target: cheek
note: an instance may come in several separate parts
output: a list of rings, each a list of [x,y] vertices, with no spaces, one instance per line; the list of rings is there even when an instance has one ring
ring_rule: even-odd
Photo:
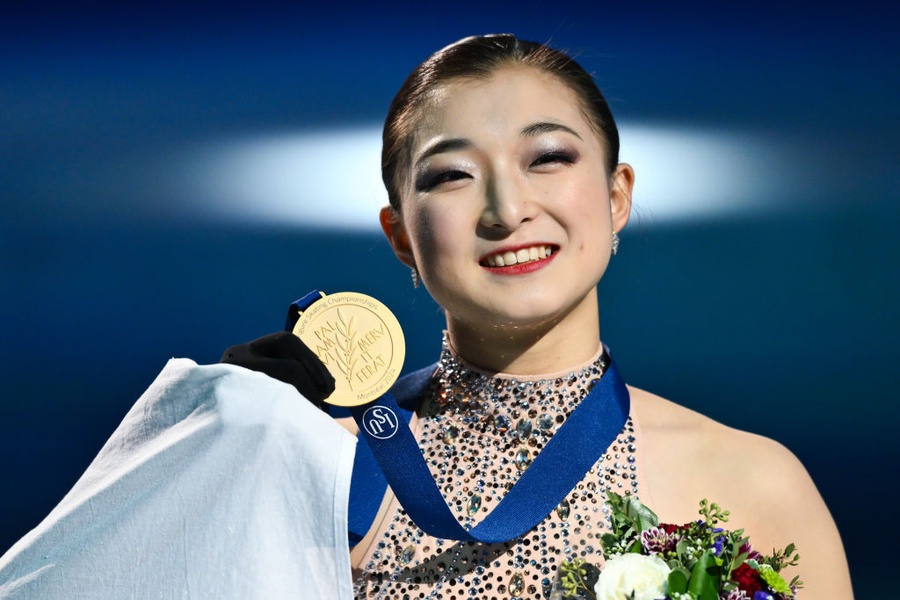
[[[605,249],[611,242],[612,221],[610,211],[609,198],[604,189],[595,184],[574,186],[567,190],[567,195],[565,204],[567,224],[572,241],[577,252],[587,259],[594,259],[605,254]]]
[[[559,199],[562,203],[561,209],[566,211],[566,216],[570,227],[574,228],[583,235],[588,235],[592,240],[596,239],[598,232],[612,231],[612,225],[609,195],[603,187],[596,183],[589,181],[572,185],[560,193]],[[583,237],[581,243],[585,243]]]
[[[411,240],[418,260],[422,263],[419,267],[427,270],[453,254],[454,250],[459,248],[461,239],[459,224],[455,222],[453,211],[431,206],[424,208],[411,216],[410,223]]]

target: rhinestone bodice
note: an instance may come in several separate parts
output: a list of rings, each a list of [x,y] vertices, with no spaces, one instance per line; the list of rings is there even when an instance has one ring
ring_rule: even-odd
[[[631,416],[605,454],[551,514],[522,538],[501,544],[484,544],[431,538],[412,523],[396,499],[392,500],[373,540],[355,572],[355,598],[408,598],[479,599],[552,598],[559,596],[558,565],[568,558],[583,557],[599,561],[599,536],[608,529],[607,510],[603,502],[606,489],[637,495],[639,484],[637,451],[640,440]],[[607,364],[602,352],[579,370],[530,379],[485,373],[469,367],[453,354],[446,341],[438,367],[418,414],[410,424],[428,465],[448,505],[467,529],[481,521],[499,502],[604,372]]]

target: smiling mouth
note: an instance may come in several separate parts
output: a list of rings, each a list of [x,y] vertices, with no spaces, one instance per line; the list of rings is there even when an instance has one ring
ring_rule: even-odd
[[[480,263],[482,266],[494,268],[523,264],[537,261],[550,257],[555,251],[555,247],[548,245],[537,245],[525,248],[521,248],[515,251],[506,251],[491,255],[481,260]]]

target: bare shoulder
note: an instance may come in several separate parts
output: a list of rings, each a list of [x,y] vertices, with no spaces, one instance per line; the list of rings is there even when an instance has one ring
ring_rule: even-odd
[[[755,548],[767,553],[794,543],[801,553],[800,574],[806,585],[804,597],[825,598],[851,598],[849,575],[839,534],[829,511],[805,467],[789,449],[772,439],[727,426],[692,410],[640,389],[630,388],[633,408],[643,435],[644,465],[651,506],[664,521],[685,522],[696,518],[699,501],[705,498],[731,511],[730,529],[744,528]]]
[[[703,466],[702,472],[696,474],[703,479],[709,476],[720,476],[728,472],[734,474],[721,482],[728,487],[746,483],[748,489],[740,489],[743,494],[757,489],[755,476],[764,473],[764,481],[772,483],[791,483],[808,476],[802,464],[785,446],[769,438],[727,426],[690,409],[643,390],[630,388],[633,407],[643,432],[647,454],[663,466],[672,467],[676,464]],[[765,495],[770,497],[773,492],[769,490]]]
[[[794,507],[820,503],[822,499],[802,463],[783,445],[769,438],[727,426],[697,412],[640,389],[630,388],[633,408],[642,431],[650,495],[662,510],[671,510],[673,518],[688,520],[695,518],[699,500],[704,497],[722,505],[746,520],[756,520],[754,515],[760,515],[767,522],[777,523],[789,519]]]

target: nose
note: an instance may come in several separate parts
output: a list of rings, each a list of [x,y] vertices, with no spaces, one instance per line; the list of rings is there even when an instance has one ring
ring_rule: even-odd
[[[526,185],[514,176],[493,176],[488,179],[485,191],[485,206],[481,216],[481,225],[496,233],[513,231],[521,225],[534,219],[537,209],[537,205],[530,196]]]

